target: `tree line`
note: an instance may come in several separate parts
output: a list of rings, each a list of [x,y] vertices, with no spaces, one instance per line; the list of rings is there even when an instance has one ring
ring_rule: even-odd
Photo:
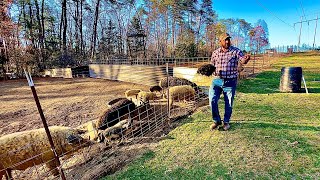
[[[36,73],[47,68],[56,67],[79,66],[94,61],[109,59],[157,58],[170,57],[189,57],[210,56],[211,52],[219,46],[218,38],[221,33],[228,32],[232,37],[232,41],[234,45],[244,50],[258,52],[269,45],[267,23],[263,20],[258,20],[255,24],[251,24],[244,19],[219,19],[217,14],[214,10],[214,3],[210,0],[145,0],[141,1],[129,0],[3,0],[0,4],[0,42],[1,54],[0,65],[3,72],[14,69],[15,72],[21,73],[24,66],[30,66]]]

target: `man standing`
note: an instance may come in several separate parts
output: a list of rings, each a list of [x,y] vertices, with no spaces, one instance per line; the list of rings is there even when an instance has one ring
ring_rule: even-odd
[[[224,96],[225,106],[225,112],[223,122],[224,122],[223,127],[224,130],[228,130],[230,127],[229,123],[232,112],[233,101],[234,99],[237,82],[238,70],[238,63],[246,64],[250,59],[250,55],[244,55],[242,51],[235,47],[231,46],[231,38],[228,33],[223,33],[219,38],[220,46],[222,46],[213,52],[211,58],[211,62],[216,68],[215,72],[213,73],[214,77],[211,85],[209,91],[209,102],[211,107],[212,113],[212,117],[214,122],[211,126],[211,130],[218,129],[221,124],[222,126],[221,118],[219,114],[218,103],[222,92]]]

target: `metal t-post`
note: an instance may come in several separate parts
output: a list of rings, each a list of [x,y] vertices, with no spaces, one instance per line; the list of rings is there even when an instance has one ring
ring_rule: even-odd
[[[60,173],[60,176],[62,180],[66,180],[66,178],[62,169],[61,167],[60,169],[61,164],[59,160],[59,158],[55,149],[54,143],[53,142],[52,137],[49,130],[45,117],[38,98],[31,75],[24,69],[24,72],[27,79],[28,83],[31,88],[37,107],[38,110],[44,127],[46,133],[51,147],[51,149],[54,155],[56,162],[58,166],[58,169]]]

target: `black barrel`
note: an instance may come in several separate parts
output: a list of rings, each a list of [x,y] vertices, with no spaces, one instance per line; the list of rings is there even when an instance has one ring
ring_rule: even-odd
[[[302,68],[300,67],[282,67],[281,72],[280,88],[280,92],[291,92],[296,93],[301,91],[301,86],[302,72]]]

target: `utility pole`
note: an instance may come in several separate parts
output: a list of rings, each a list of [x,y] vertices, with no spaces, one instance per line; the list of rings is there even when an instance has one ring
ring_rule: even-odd
[[[301,32],[302,30],[302,16],[300,16],[300,21],[301,19],[300,26],[300,30],[298,44],[298,53],[300,49]]]
[[[294,24],[294,28],[296,23],[297,24],[300,23],[300,30],[298,43],[298,48],[297,48],[299,52],[300,47],[299,46],[300,46],[301,38],[302,24],[302,23],[306,22],[309,23],[311,21],[316,21],[316,28],[317,28],[318,15],[316,19],[313,19],[302,21],[302,16],[300,16],[300,21],[295,23]],[[314,37],[314,45],[315,43],[315,36]],[[315,34],[316,34],[316,29],[315,30]]]
[[[315,49],[315,45],[316,33],[318,21],[318,14],[317,16],[315,28],[314,38],[313,45],[313,49]]]

